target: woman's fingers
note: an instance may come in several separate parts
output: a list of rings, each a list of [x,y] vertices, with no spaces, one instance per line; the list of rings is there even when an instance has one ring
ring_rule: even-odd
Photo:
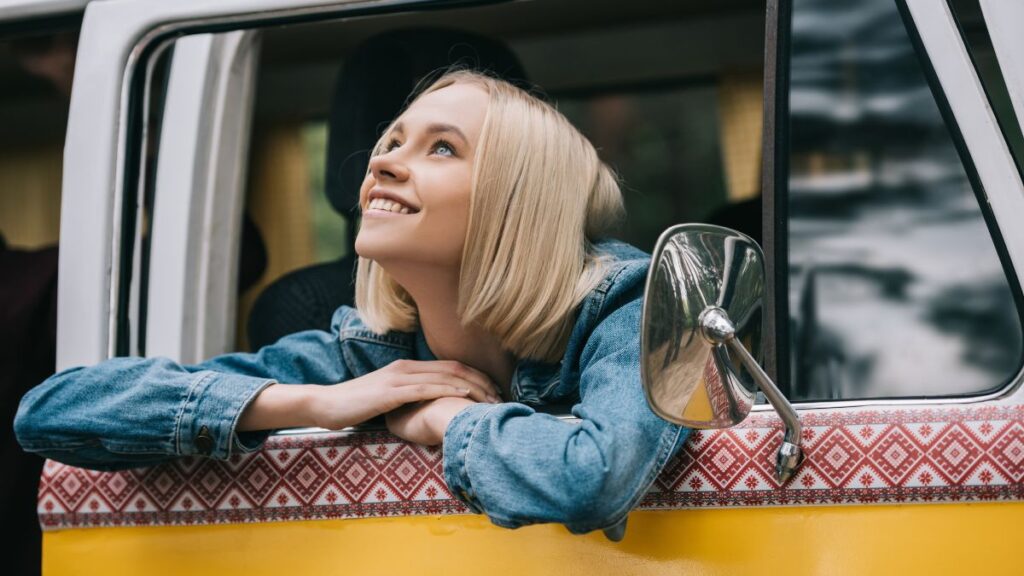
[[[393,391],[395,399],[404,405],[417,402],[445,397],[466,397],[471,393],[469,388],[457,386],[449,384],[433,383],[420,383],[396,387]]]
[[[440,373],[455,377],[477,385],[484,392],[485,396],[492,396],[496,401],[500,401],[501,392],[497,385],[484,373],[460,362],[443,360],[431,361],[401,360],[394,363],[400,369],[410,374],[423,373]]]
[[[396,384],[398,388],[411,387],[423,385],[446,385],[468,390],[468,397],[478,402],[497,402],[501,400],[492,393],[489,386],[485,387],[476,380],[465,379],[455,375],[442,372],[422,372],[418,373],[404,374],[398,377]]]

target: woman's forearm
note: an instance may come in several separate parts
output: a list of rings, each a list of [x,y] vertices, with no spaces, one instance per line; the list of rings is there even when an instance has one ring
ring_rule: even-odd
[[[322,387],[318,385],[273,384],[262,390],[258,395],[246,408],[240,417],[236,431],[240,432],[258,430],[266,430],[315,426],[311,410],[317,391]]]

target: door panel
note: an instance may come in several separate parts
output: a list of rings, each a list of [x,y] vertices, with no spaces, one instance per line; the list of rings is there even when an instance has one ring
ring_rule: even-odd
[[[394,573],[413,569],[418,573],[543,573],[654,574],[763,574],[768,566],[784,566],[794,574],[855,574],[985,566],[997,573],[1009,573],[1017,558],[1012,540],[1024,503],[1024,405],[967,408],[804,412],[806,460],[797,475],[780,489],[770,470],[779,439],[778,419],[757,415],[733,430],[695,433],[683,453],[668,465],[629,522],[625,540],[615,545],[596,532],[580,537],[551,524],[511,530],[494,527],[450,497],[443,483],[439,450],[406,444],[382,432],[281,435],[271,438],[264,450],[227,462],[186,459],[148,469],[99,474],[48,462],[41,487],[40,518],[47,528],[44,560],[48,574],[80,573],[91,568],[153,573],[267,573],[286,568]],[[736,546],[742,534],[757,535],[751,546]]]

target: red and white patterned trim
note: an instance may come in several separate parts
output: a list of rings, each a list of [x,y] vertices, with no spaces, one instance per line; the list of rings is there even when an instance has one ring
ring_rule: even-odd
[[[1024,500],[1024,405],[929,409],[803,412],[805,460],[797,474],[782,487],[774,480],[774,457],[781,440],[781,422],[772,414],[753,415],[735,429],[693,432],[686,446],[670,461],[641,503],[640,509],[672,509],[712,506],[814,505],[999,500]],[[441,450],[408,444],[384,432],[338,433],[271,437],[262,450],[226,462],[187,457],[159,466],[116,472],[96,472],[46,461],[40,485],[38,511],[45,530],[85,527],[208,524],[289,520],[419,515],[469,514],[469,510],[451,496],[443,479]]]
[[[694,431],[679,455],[665,467],[640,506],[647,509],[716,506],[814,505],[1002,500],[1024,500],[1024,405],[996,407],[889,410],[823,411],[801,413],[805,459],[793,478],[780,487],[774,476],[775,456],[782,439],[782,422],[773,414],[754,415],[741,425],[728,430]]]

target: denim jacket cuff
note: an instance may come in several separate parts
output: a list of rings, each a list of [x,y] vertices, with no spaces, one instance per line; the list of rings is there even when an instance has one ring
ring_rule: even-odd
[[[452,495],[465,504],[473,511],[477,513],[485,513],[474,493],[467,469],[467,462],[468,452],[474,431],[482,418],[497,406],[493,404],[478,403],[469,406],[460,411],[450,422],[445,431],[443,441],[443,471],[445,480]]]
[[[178,455],[198,455],[226,461],[234,452],[251,452],[257,449],[272,431],[267,431],[236,433],[238,421],[245,408],[262,390],[277,381],[270,379],[208,371],[197,373],[176,419],[175,438]]]

